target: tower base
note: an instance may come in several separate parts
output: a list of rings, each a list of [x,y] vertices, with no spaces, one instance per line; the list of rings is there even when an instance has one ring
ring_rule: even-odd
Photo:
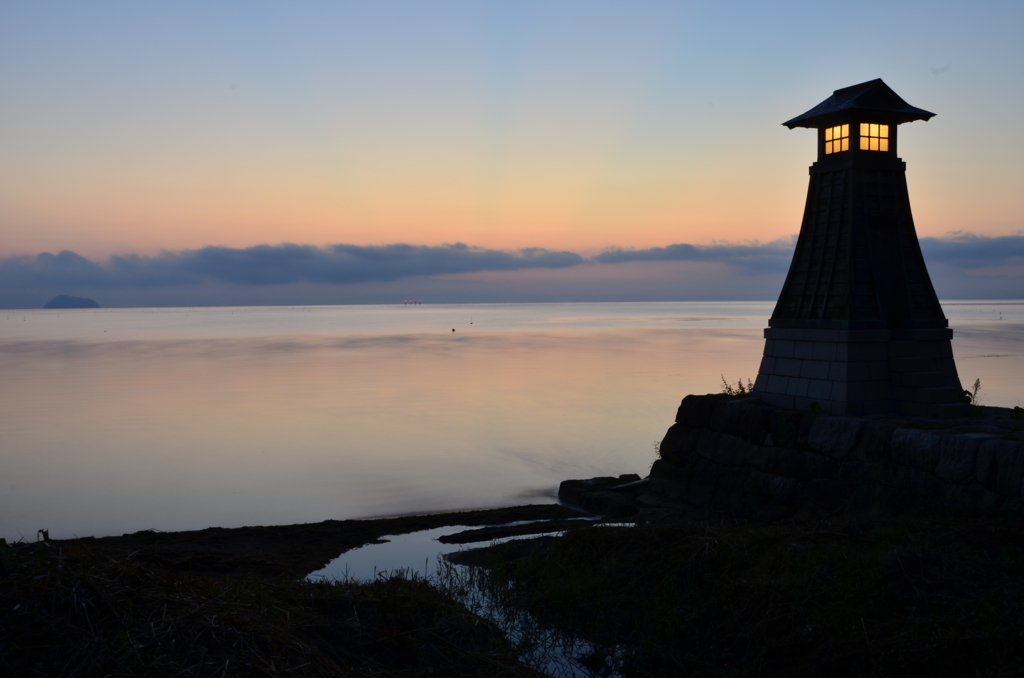
[[[753,392],[768,404],[794,409],[805,409],[816,403],[827,413],[846,415],[887,413],[934,418],[964,416],[970,406],[962,401],[963,391],[956,369],[951,346],[952,330],[948,328],[849,330],[766,328],[764,354]]]

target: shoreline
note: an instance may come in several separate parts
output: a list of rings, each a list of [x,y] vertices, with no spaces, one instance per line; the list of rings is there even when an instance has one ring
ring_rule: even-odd
[[[382,543],[382,537],[450,526],[489,528],[525,521],[537,521],[536,531],[545,531],[549,522],[590,516],[590,514],[553,503],[498,508],[364,519],[336,520],[275,526],[213,527],[193,531],[161,532],[148,530],[116,536],[55,539],[47,542],[57,547],[82,548],[113,558],[121,558],[130,554],[134,559],[174,572],[229,576],[246,575],[265,577],[301,577],[320,569],[345,552],[365,545]],[[491,529],[479,541],[489,540],[502,535],[501,531]]]

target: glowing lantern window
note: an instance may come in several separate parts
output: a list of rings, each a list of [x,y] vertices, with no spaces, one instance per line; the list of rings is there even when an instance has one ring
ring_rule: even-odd
[[[860,123],[860,150],[883,151],[889,151],[889,126],[884,124],[876,124]]]
[[[844,124],[825,129],[825,154],[830,154],[848,150],[849,148],[849,124]]]

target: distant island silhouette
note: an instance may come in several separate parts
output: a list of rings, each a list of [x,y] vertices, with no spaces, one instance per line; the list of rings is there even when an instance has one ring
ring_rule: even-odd
[[[51,301],[44,305],[43,309],[67,309],[90,308],[100,308],[99,304],[95,301],[89,298],[85,298],[66,295],[56,295]]]

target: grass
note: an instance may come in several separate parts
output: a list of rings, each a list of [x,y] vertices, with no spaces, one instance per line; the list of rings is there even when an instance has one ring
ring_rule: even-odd
[[[584,660],[599,676],[602,667],[614,666],[626,676],[1009,676],[1024,675],[1024,524],[1018,516],[960,516],[924,513],[900,516],[868,527],[814,514],[777,524],[735,522],[673,523],[577,530],[524,553],[522,544],[493,547],[484,586],[499,607],[509,612],[524,611],[543,625],[590,644],[592,651]]]
[[[724,375],[720,375],[722,383],[722,393],[733,396],[744,395],[753,392],[754,385],[752,381],[748,378],[746,386],[741,378],[739,379],[736,386],[732,386],[726,379]]]
[[[1008,514],[969,515],[921,511],[865,525],[809,512],[783,522],[743,522],[730,519],[574,529],[563,536],[509,542],[472,556],[486,568],[443,567],[429,581],[400,572],[385,574],[371,583],[315,583],[247,574],[190,573],[167,569],[132,555],[117,556],[65,542],[0,545],[0,675],[24,676],[528,676],[568,655],[597,675],[652,676],[1024,676],[1024,519]]]
[[[463,605],[427,581],[401,572],[382,575],[371,583],[319,583],[248,576],[195,576],[149,566],[130,557],[115,559],[84,548],[68,548],[45,541],[32,544],[0,545],[0,675],[21,676],[426,676],[534,676],[521,663],[499,629],[471,614]]]

